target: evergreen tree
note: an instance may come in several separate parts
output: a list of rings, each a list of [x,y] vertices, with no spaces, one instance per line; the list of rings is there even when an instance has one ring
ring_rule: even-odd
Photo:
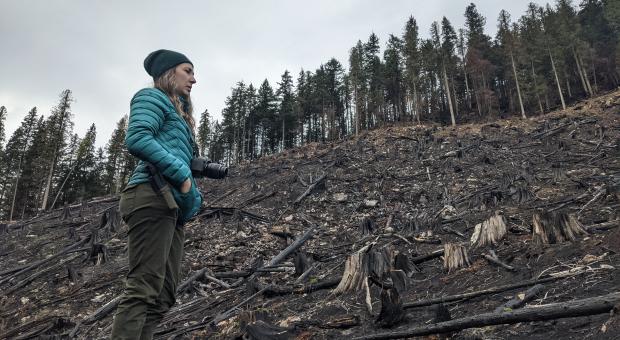
[[[511,67],[512,73],[516,88],[520,107],[520,111],[523,118],[527,118],[525,112],[519,81],[517,70],[516,60],[519,59],[515,57],[517,45],[516,29],[515,31],[511,31],[510,14],[504,10],[502,10],[499,15],[498,20],[498,27],[497,40],[500,48],[505,59],[504,65],[509,64]],[[506,72],[502,75],[504,79],[508,78]]]
[[[67,136],[70,136],[73,124],[71,120],[72,115],[71,110],[71,104],[73,100],[72,95],[70,90],[64,90],[60,96],[60,102],[52,111],[49,121],[47,131],[50,132],[46,146],[50,146],[46,155],[46,159],[48,166],[48,174],[43,196],[41,207],[43,210],[47,209],[49,195],[53,185],[52,181],[58,163],[62,156],[63,149],[66,145],[67,141]]]
[[[205,110],[200,116],[198,131],[197,138],[197,143],[198,141],[200,155],[204,156],[206,153],[206,151],[209,147],[211,135],[211,129],[210,131],[211,125],[209,111],[205,109]]]
[[[2,153],[6,136],[5,135],[5,122],[7,115],[7,110],[5,106],[0,106],[0,155],[1,157]]]
[[[281,125],[281,136],[280,140],[282,144],[280,149],[290,148],[294,146],[294,133],[296,129],[296,117],[294,113],[294,109],[295,99],[293,89],[293,81],[288,69],[281,75],[281,80],[278,84],[278,89],[275,91],[279,101],[277,118],[279,127]]]
[[[407,111],[410,116],[416,115],[415,116],[419,124],[420,121],[419,108],[418,82],[420,77],[420,66],[419,47],[418,26],[416,20],[412,17],[410,17],[407,22],[405,27],[405,31],[403,35],[403,52],[405,67],[406,101]]]
[[[403,62],[401,52],[403,49],[403,42],[397,37],[390,34],[384,54],[385,70],[384,69],[385,87],[385,101],[388,106],[387,113],[387,120],[392,121],[399,121],[403,119],[405,103]]]

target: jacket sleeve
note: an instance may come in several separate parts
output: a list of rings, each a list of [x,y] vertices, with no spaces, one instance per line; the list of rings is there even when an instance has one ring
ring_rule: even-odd
[[[183,182],[191,176],[191,170],[184,162],[164,148],[154,137],[163,125],[165,118],[165,109],[162,103],[156,96],[150,95],[147,90],[142,90],[135,95],[131,102],[129,119],[125,142],[129,152],[133,155],[144,161],[151,163],[168,179],[170,183],[176,187],[180,187]]]

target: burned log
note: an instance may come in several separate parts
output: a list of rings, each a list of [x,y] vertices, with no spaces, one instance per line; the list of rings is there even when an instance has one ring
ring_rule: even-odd
[[[289,329],[273,325],[266,322],[262,320],[258,320],[245,326],[245,331],[249,339],[256,340],[283,340],[290,339],[292,335]]]
[[[522,322],[543,321],[571,317],[575,317],[607,313],[617,307],[615,307],[620,301],[620,292],[613,293],[601,296],[558,303],[553,303],[541,306],[531,307],[499,313],[491,312],[444,322],[437,323],[425,326],[416,327],[406,330],[395,332],[376,334],[353,338],[357,340],[384,339],[395,339],[457,331],[469,328],[474,328],[492,325],[507,324],[512,324]]]
[[[487,260],[492,263],[493,263],[510,271],[515,271],[517,270],[513,267],[501,261],[493,250],[489,250],[489,254],[483,254],[482,256]]]
[[[428,254],[420,255],[413,258],[412,258],[411,262],[414,264],[419,264],[429,260],[434,259],[440,257],[444,255],[444,250],[443,248],[432,252]]]
[[[462,301],[485,295],[493,294],[529,286],[545,283],[576,276],[584,272],[576,272],[578,273],[573,273],[528,280],[512,284],[493,287],[486,289],[472,292],[427,299],[404,304],[405,309],[415,308],[437,304],[458,301]]]
[[[587,234],[587,232],[581,223],[576,219],[574,215],[561,212],[548,212],[544,211],[533,215],[533,229],[532,231],[534,243],[543,244],[549,244],[560,243],[568,241],[574,241],[578,236]]]
[[[526,290],[526,292],[518,294],[512,299],[503,304],[495,309],[495,313],[500,313],[506,311],[510,311],[514,309],[520,308],[533,299],[538,295],[544,291],[544,287],[542,284],[538,284]]]

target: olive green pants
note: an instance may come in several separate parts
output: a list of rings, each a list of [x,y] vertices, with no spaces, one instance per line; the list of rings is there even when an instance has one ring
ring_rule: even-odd
[[[129,225],[128,236],[129,271],[123,296],[117,308],[112,329],[112,339],[152,339],[156,327],[173,304],[181,269],[181,260],[183,255],[184,233],[182,228],[176,225],[178,209],[169,207],[164,198],[154,192],[149,183],[145,183],[135,186],[128,186],[121,195],[120,204],[121,217]]]

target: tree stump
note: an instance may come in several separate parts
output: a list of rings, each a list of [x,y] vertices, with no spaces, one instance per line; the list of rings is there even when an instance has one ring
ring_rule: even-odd
[[[71,217],[69,205],[65,205],[63,209],[63,211],[61,215],[61,220],[65,220]]]
[[[578,236],[587,234],[586,230],[580,222],[576,219],[574,215],[563,212],[550,212],[544,211],[533,215],[533,242],[539,244],[551,244],[560,243],[568,241],[574,241]]]
[[[0,223],[0,234],[3,234],[8,233],[8,224],[6,223]]]
[[[504,216],[496,212],[496,214],[483,222],[476,225],[470,240],[471,247],[482,247],[490,244],[494,245],[504,237],[507,231],[506,222]]]
[[[360,232],[362,236],[366,236],[372,234],[376,228],[375,224],[373,220],[366,216],[361,220],[359,227]]]
[[[395,288],[398,292],[400,294],[408,290],[409,282],[409,278],[405,273],[404,271],[400,270],[392,270],[390,271],[390,275],[392,282],[393,288]]]
[[[369,267],[368,262],[369,262],[368,253],[370,246],[366,246],[350,256],[349,256],[345,262],[345,268],[340,283],[333,291],[334,294],[339,294],[354,290],[361,290],[367,284],[369,271]]]
[[[309,267],[309,263],[308,258],[305,252],[300,251],[296,251],[298,252],[295,252],[294,260],[295,270],[295,276],[299,276],[303,274]]]
[[[471,263],[468,257],[467,249],[464,245],[448,243],[444,245],[444,261],[443,265],[445,269],[449,272],[455,269],[471,266]]]
[[[399,253],[395,256],[394,261],[394,268],[397,270],[402,270],[408,277],[412,276],[414,272],[418,272],[419,270],[416,265],[412,263],[407,255],[402,253]]]
[[[405,313],[398,291],[394,288],[389,288],[381,291],[381,308],[378,316],[375,322],[381,327],[386,328],[395,326],[399,323],[404,319]]]

